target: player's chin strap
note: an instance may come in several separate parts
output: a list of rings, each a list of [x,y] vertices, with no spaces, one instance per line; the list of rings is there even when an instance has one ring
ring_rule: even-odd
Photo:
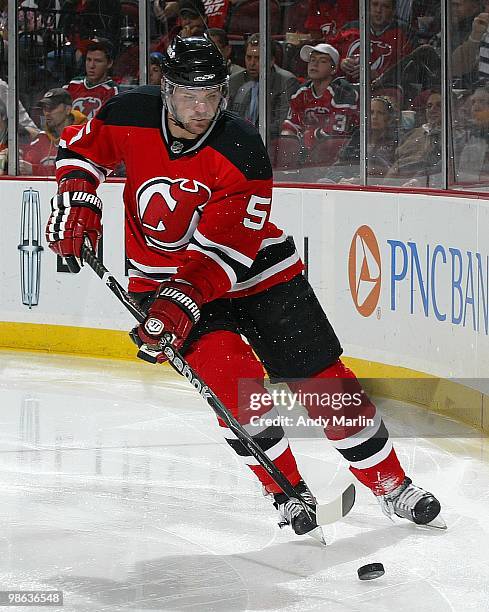
[[[171,338],[165,336],[161,341],[161,348],[174,370],[180,375],[185,377],[194,388],[207,402],[214,411],[237,437],[241,443],[268,473],[273,480],[288,497],[299,500],[310,518],[319,525],[333,523],[347,515],[355,503],[355,488],[353,484],[349,484],[337,498],[328,503],[315,506],[308,504],[295,489],[290,482],[224,405],[215,394],[195,372],[180,353],[170,344]],[[111,291],[140,324],[145,320],[146,314],[111,274],[98,258],[92,248],[87,238],[82,247],[81,255],[83,260],[88,264]]]

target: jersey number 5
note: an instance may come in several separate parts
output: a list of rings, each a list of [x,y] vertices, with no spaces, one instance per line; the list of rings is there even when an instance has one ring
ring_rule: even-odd
[[[264,226],[266,220],[269,213],[269,209],[271,202],[271,198],[265,198],[254,195],[250,199],[246,210],[247,216],[244,217],[243,224],[246,228],[254,230],[261,230]],[[267,207],[264,209],[258,208],[258,206]]]

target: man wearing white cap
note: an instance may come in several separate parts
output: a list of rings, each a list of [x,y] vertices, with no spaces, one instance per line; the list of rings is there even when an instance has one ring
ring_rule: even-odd
[[[307,148],[314,145],[316,141],[334,135],[342,135],[349,134],[358,124],[358,92],[345,78],[335,78],[340,59],[339,53],[332,45],[321,43],[315,46],[307,45],[303,46],[300,52],[301,59],[308,63],[308,74],[309,80],[291,98],[288,115],[282,126],[282,134],[300,136]]]

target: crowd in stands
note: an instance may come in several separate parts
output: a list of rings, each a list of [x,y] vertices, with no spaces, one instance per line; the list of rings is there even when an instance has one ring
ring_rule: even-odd
[[[330,183],[357,183],[360,176],[360,29],[357,3],[338,0],[269,0],[272,19],[271,62],[268,89],[271,160],[278,175]],[[64,125],[84,123],[94,116],[107,99],[139,85],[138,0],[19,0],[19,142],[22,174],[53,175],[57,145]],[[441,182],[442,123],[441,17],[442,0],[369,0],[369,58],[370,101],[367,105],[367,131],[366,152],[368,181],[372,184],[435,187]],[[230,78],[228,108],[257,126],[261,119],[259,114],[260,70],[259,0],[150,0],[148,83],[160,85],[162,53],[177,34],[184,37],[208,32],[227,61]],[[449,71],[452,96],[447,102],[451,131],[449,160],[452,184],[481,184],[489,181],[489,0],[449,0],[452,21],[449,39]],[[0,0],[0,173],[7,172],[7,51],[8,45],[7,0]]]

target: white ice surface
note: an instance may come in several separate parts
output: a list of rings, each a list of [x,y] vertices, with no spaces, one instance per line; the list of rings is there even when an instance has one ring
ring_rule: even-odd
[[[64,612],[175,610],[218,611],[408,611],[489,611],[489,441],[421,409],[394,402],[379,401],[392,433],[412,432],[413,437],[394,440],[405,469],[418,485],[432,490],[441,500],[448,531],[433,531],[400,521],[395,525],[382,515],[373,495],[359,484],[357,504],[346,519],[325,529],[328,547],[277,528],[275,511],[252,477],[224,441],[211,410],[182,379],[178,379],[166,368],[101,360],[6,352],[0,353],[0,590],[57,589],[64,591]],[[292,441],[302,472],[319,498],[334,496],[349,476],[345,463],[324,438]],[[358,581],[356,570],[362,564],[381,561],[387,569],[384,577],[368,582]],[[445,432],[443,438],[419,438],[419,433]],[[1,610],[53,610],[62,608],[14,607]]]

